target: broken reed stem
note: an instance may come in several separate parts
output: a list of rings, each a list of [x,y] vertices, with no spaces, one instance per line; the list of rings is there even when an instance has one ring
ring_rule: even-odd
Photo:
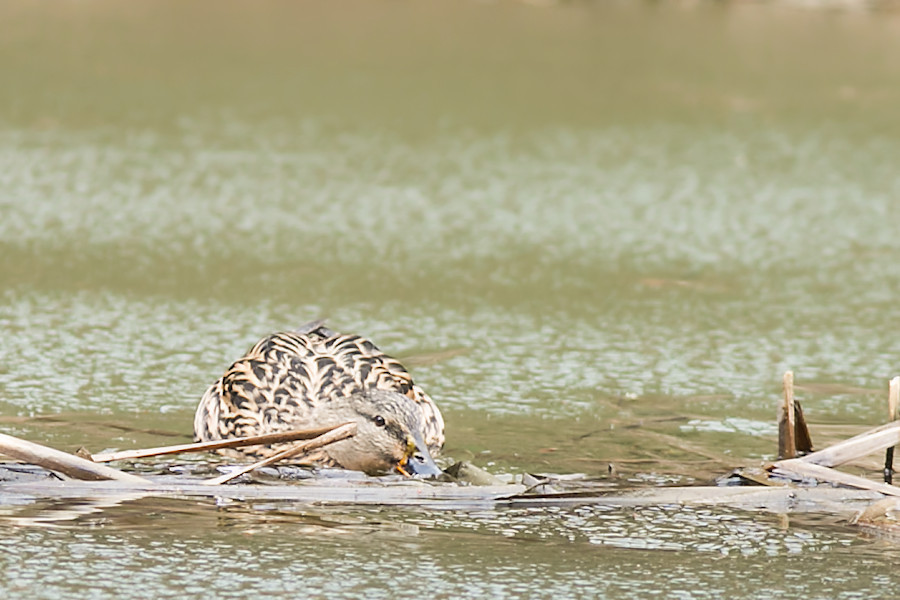
[[[900,420],[875,428],[821,450],[812,453],[802,457],[798,460],[827,467],[835,467],[882,450],[900,443]]]
[[[888,409],[890,422],[898,419],[898,404],[900,404],[900,377],[895,377],[890,380],[889,387]],[[892,484],[895,446],[892,446],[886,449],[885,462],[883,474],[884,482],[888,484]]]
[[[874,482],[862,477],[849,474],[816,464],[807,462],[801,458],[784,460],[773,463],[770,468],[771,472],[777,475],[789,474],[803,478],[810,478],[830,483],[834,485],[839,485],[874,491],[891,496],[900,496],[900,488],[889,484]]]
[[[793,371],[786,371],[783,377],[783,401],[779,412],[778,425],[779,434],[778,455],[780,459],[794,458],[796,455],[795,428],[795,415],[793,381]]]
[[[889,381],[889,396],[888,401],[889,419],[892,421],[900,419],[900,391],[900,376],[896,376]]]
[[[153,484],[147,479],[103,465],[99,465],[74,455],[32,442],[4,434],[0,434],[0,452],[17,459],[80,480],[110,480],[126,482],[137,484]]]
[[[245,467],[203,482],[203,485],[214,486],[223,484],[244,474],[285,459],[294,457],[300,454],[319,448],[355,435],[357,430],[357,423],[345,423],[311,440],[303,442],[267,458]]]
[[[795,423],[794,429],[795,443],[795,448],[798,453],[807,454],[813,452],[813,446],[810,433],[803,412],[802,407],[799,401],[795,399],[794,403],[795,413],[794,411]]]
[[[253,445],[267,445],[316,438],[335,429],[335,427],[307,430],[298,430],[238,438],[234,438],[145,449],[140,449],[91,455],[92,462],[99,463],[144,458],[163,455],[193,452],[211,451],[220,449],[241,447]]]

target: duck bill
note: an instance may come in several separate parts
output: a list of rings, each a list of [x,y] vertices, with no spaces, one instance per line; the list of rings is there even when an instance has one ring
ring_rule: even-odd
[[[412,476],[417,475],[427,477],[441,475],[442,471],[436,464],[428,451],[427,446],[419,435],[412,435],[408,441],[409,453],[397,467],[398,471],[407,476]]]

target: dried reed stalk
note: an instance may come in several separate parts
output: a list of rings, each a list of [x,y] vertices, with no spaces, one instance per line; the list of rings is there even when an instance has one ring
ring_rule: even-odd
[[[245,437],[160,447],[145,449],[140,449],[90,455],[91,459],[96,463],[143,458],[163,455],[194,452],[212,451],[217,449],[234,448],[255,445],[267,445],[316,438],[335,429],[336,426],[309,430],[298,430]]]
[[[357,428],[356,423],[345,423],[311,440],[299,443],[294,446],[267,458],[245,467],[203,482],[203,484],[211,486],[220,485],[258,468],[264,467],[279,461],[319,448],[355,435]]]

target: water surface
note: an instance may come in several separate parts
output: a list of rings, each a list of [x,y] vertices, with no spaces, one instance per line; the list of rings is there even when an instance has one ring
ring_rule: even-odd
[[[400,3],[123,4],[94,0],[71,4],[5,2],[0,12],[0,387],[0,425],[3,431],[69,450],[152,446],[189,440],[193,409],[204,388],[261,335],[324,316],[334,328],[370,335],[387,352],[407,359],[417,380],[443,407],[448,425],[446,454],[499,472],[580,472],[603,479],[614,464],[620,485],[694,484],[774,456],[774,411],[783,371],[793,368],[807,415],[815,423],[873,426],[884,420],[886,381],[896,373],[900,238],[891,222],[900,193],[895,157],[900,155],[900,22],[890,3],[865,10],[815,10],[780,4],[636,4]],[[93,597],[275,594],[354,597],[361,591],[456,596],[553,595],[878,597],[896,584],[894,544],[865,538],[835,518],[785,523],[773,516],[724,511],[567,509],[478,513],[208,505],[141,500],[51,519],[58,506],[4,506],[4,587],[11,596]],[[852,431],[820,428],[821,443]]]

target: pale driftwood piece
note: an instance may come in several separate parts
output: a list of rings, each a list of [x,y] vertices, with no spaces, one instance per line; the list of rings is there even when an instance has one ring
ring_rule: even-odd
[[[855,525],[868,526],[877,529],[891,529],[896,530],[899,524],[895,521],[887,522],[887,513],[895,511],[898,504],[898,498],[892,497],[871,504],[855,515],[850,524]]]
[[[885,496],[874,491],[823,486],[808,488],[794,486],[774,487],[715,487],[711,486],[622,489],[592,493],[523,494],[526,486],[514,484],[495,486],[460,486],[452,484],[427,484],[411,480],[376,483],[369,481],[358,483],[344,482],[339,485],[298,483],[279,485],[237,484],[225,486],[210,486],[161,477],[153,488],[118,482],[19,482],[4,484],[3,493],[21,495],[31,498],[71,498],[105,501],[110,497],[131,494],[142,497],[238,499],[245,502],[261,501],[268,502],[313,503],[320,505],[424,506],[448,509],[480,509],[500,506],[535,507],[594,505],[615,507],[692,506],[719,506],[784,513],[825,513],[849,516]]]
[[[900,444],[900,420],[868,431],[819,451],[814,452],[800,458],[801,461],[826,467],[834,467],[885,449]]]
[[[778,422],[779,439],[778,442],[778,455],[780,459],[788,459],[796,457],[795,426],[795,415],[793,381],[793,371],[786,371],[783,377],[783,399],[779,413]]]
[[[298,455],[347,438],[356,434],[357,428],[356,423],[346,423],[331,430],[314,439],[305,442],[301,442],[290,448],[243,468],[203,482],[203,485],[215,486],[223,484],[244,474],[285,459],[294,457]]]
[[[889,387],[889,396],[888,400],[889,418],[892,421],[898,420],[900,416],[897,411],[900,411],[900,376],[896,376],[890,380]]]
[[[177,445],[145,449],[140,449],[117,452],[95,454],[90,457],[95,463],[108,462],[119,460],[126,460],[181,453],[211,451],[219,449],[243,447],[253,445],[265,445],[309,439],[313,439],[331,431],[337,427],[330,427],[310,430],[299,430],[267,434],[262,435]]]
[[[772,464],[771,469],[774,474],[791,474],[802,477],[806,477],[829,483],[878,492],[885,495],[900,496],[900,487],[872,481],[865,478],[841,472],[830,468],[807,462],[801,459],[787,459]]]
[[[62,451],[4,434],[0,434],[0,452],[16,459],[54,471],[75,479],[86,480],[110,480],[153,485],[150,481],[144,478],[102,465],[96,464],[90,461]]]
[[[874,533],[881,537],[887,536],[895,541],[900,537],[900,520],[898,520],[898,510],[900,510],[900,499],[892,497],[870,504],[861,510],[851,519],[850,524],[859,526],[860,528]]]

